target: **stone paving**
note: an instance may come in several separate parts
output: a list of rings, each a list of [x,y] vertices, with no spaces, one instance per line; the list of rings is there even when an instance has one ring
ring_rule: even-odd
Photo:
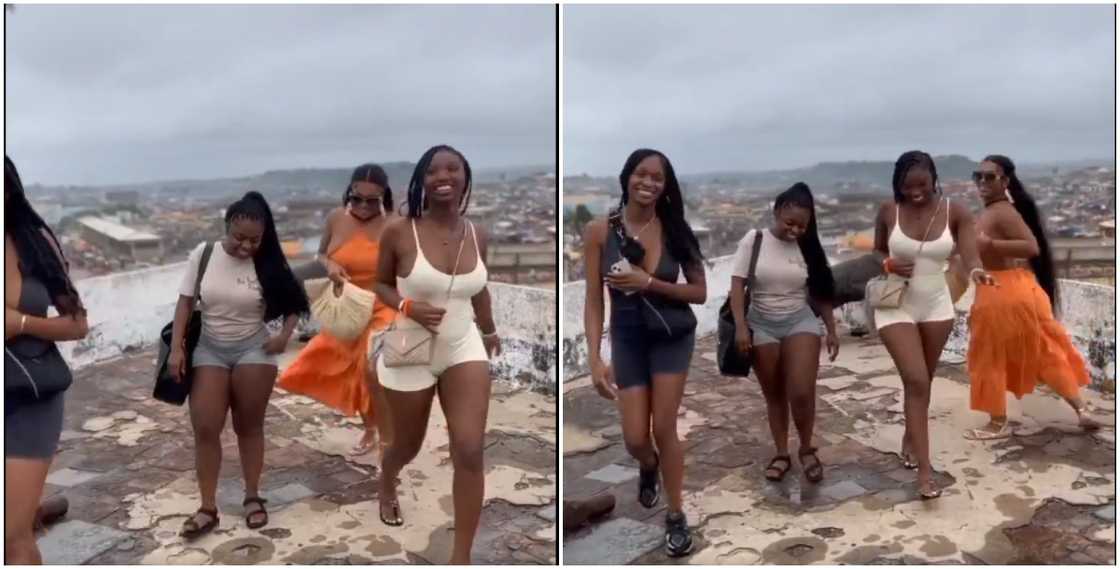
[[[608,519],[564,535],[564,564],[666,563],[717,564],[1115,564],[1115,397],[1085,391],[1105,428],[1094,434],[1081,433],[1068,406],[1044,388],[1020,401],[1009,398],[1009,410],[1017,435],[1001,441],[975,442],[962,439],[962,430],[986,423],[986,415],[968,410],[969,385],[961,362],[945,362],[937,372],[930,412],[934,466],[945,493],[939,500],[921,501],[916,494],[915,472],[903,468],[898,455],[903,427],[901,383],[884,348],[875,339],[842,338],[841,355],[833,365],[822,365],[817,394],[816,444],[827,471],[819,486],[805,481],[797,461],[781,483],[766,482],[762,472],[774,453],[762,395],[756,380],[720,377],[715,364],[715,339],[699,340],[678,424],[686,449],[684,509],[694,529],[694,553],[678,562],[663,555],[664,499],[651,511],[636,503],[637,467],[623,446],[618,413],[613,403],[599,397],[586,377],[564,385],[564,497],[577,499],[611,491],[619,504]]]
[[[445,420],[436,403],[423,451],[402,474],[400,496],[405,526],[391,529],[378,520],[375,457],[347,457],[360,432],[360,421],[343,417],[312,400],[276,390],[266,415],[266,463],[261,492],[269,501],[270,523],[257,531],[246,528],[242,514],[243,485],[235,437],[229,422],[223,435],[224,456],[219,489],[221,524],[213,533],[188,543],[177,535],[183,520],[198,507],[191,429],[186,408],[167,405],[150,398],[155,355],[148,351],[80,370],[67,397],[65,431],[44,494],[62,493],[71,501],[68,515],[39,538],[45,562],[52,564],[192,564],[227,563],[308,564],[445,563],[450,555],[452,531],[451,469]],[[490,409],[486,452],[487,498],[474,551],[476,564],[553,564],[557,561],[556,542],[556,396],[515,389],[496,381]],[[301,344],[295,342],[282,361],[290,362]]]

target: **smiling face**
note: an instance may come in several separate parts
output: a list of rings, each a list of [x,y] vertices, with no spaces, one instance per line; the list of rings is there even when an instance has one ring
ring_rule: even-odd
[[[244,260],[253,258],[259,249],[264,231],[264,224],[259,220],[243,217],[235,217],[228,225],[225,244],[227,252],[233,257]]]
[[[783,241],[794,242],[798,240],[806,233],[811,217],[811,213],[809,209],[798,205],[788,204],[774,211],[774,234]]]
[[[936,192],[932,175],[928,167],[919,164],[912,167],[908,170],[902,183],[901,192],[905,200],[911,204],[920,206],[932,201]]]
[[[641,160],[630,175],[627,187],[629,198],[634,200],[636,204],[646,207],[653,206],[664,192],[666,175],[664,163],[659,155],[653,154]]]
[[[466,177],[464,161],[452,151],[440,150],[433,155],[430,163],[424,174],[424,189],[430,205],[441,204],[448,204],[455,205],[459,204],[466,187]]]

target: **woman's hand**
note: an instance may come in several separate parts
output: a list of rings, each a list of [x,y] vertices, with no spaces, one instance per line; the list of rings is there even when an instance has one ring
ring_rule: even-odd
[[[266,354],[273,355],[280,354],[285,351],[290,338],[287,335],[279,334],[271,337],[263,344],[263,349]]]
[[[482,338],[487,354],[491,357],[493,357],[501,354],[501,343],[500,338],[495,331],[495,333],[487,335],[483,334]]]
[[[829,356],[829,361],[834,362],[838,356],[839,350],[839,341],[836,333],[833,331],[827,333],[825,343]]]
[[[745,328],[737,328],[735,335],[735,343],[737,348],[741,354],[748,354],[752,347],[752,336],[750,330],[744,327]]]
[[[994,276],[980,268],[971,270],[970,275],[970,280],[978,285],[991,286],[999,286]]]
[[[435,330],[440,325],[445,314],[446,310],[421,301],[413,301],[408,311],[407,317],[417,322],[430,330]]]
[[[346,270],[339,264],[330,260],[323,260],[328,270],[328,278],[334,283],[336,293],[340,291],[344,283],[350,280],[350,277]]]
[[[914,262],[911,260],[907,260],[891,257],[887,261],[891,269],[891,273],[902,277],[909,278],[913,276]]]
[[[614,384],[613,371],[611,366],[607,365],[600,359],[596,359],[591,363],[592,379],[592,383],[600,395],[609,400],[615,400],[617,397],[617,390]]]
[[[176,347],[171,350],[168,360],[168,369],[172,376],[177,382],[181,382],[186,375],[186,362],[185,353],[182,347]]]
[[[651,281],[651,276],[639,267],[633,267],[629,272],[610,274],[605,277],[608,285],[624,292],[635,292],[643,290],[648,287]]]

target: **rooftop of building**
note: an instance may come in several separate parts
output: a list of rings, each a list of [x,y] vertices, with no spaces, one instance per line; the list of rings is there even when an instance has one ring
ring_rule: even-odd
[[[1086,389],[1096,417],[1108,426],[1095,433],[1081,432],[1069,407],[1045,389],[1008,405],[1016,435],[1002,441],[974,442],[962,438],[963,429],[982,425],[987,416],[969,410],[969,388],[961,360],[947,354],[933,385],[930,426],[934,467],[944,496],[924,502],[915,493],[915,472],[902,467],[898,454],[903,427],[901,383],[889,357],[879,341],[842,334],[841,356],[831,365],[822,365],[817,393],[815,443],[826,469],[824,481],[817,485],[805,481],[797,461],[781,483],[767,482],[762,474],[774,451],[763,398],[756,380],[720,376],[715,364],[715,339],[711,335],[698,341],[678,422],[685,449],[684,510],[694,531],[695,551],[681,562],[692,564],[1115,564],[1115,401],[1113,396]],[[616,496],[617,507],[609,517],[563,537],[564,563],[659,564],[670,562],[663,553],[665,496],[654,510],[637,504],[637,466],[625,449],[615,404],[599,397],[586,376],[564,384],[564,499],[580,499],[607,492]]]
[[[138,242],[157,241],[161,239],[158,235],[128,227],[107,219],[89,216],[80,218],[79,223],[97,232],[105,235],[117,241],[126,242]]]
[[[39,541],[46,564],[296,564],[447,563],[452,535],[451,467],[445,418],[435,404],[422,452],[403,472],[400,496],[405,526],[390,529],[378,520],[376,457],[347,455],[361,432],[358,418],[345,418],[311,399],[276,390],[266,414],[266,463],[261,492],[269,501],[270,523],[259,531],[246,528],[242,515],[243,491],[240,462],[232,427],[223,432],[223,461],[219,491],[221,524],[214,532],[188,543],[177,535],[182,523],[198,506],[192,435],[186,407],[175,407],[150,398],[155,354],[149,349],[79,369],[67,397],[65,422],[60,451],[53,463],[44,495],[64,495],[70,502],[69,514]],[[474,551],[476,564],[547,564],[556,562],[556,396],[495,381],[489,415],[486,452],[486,501]],[[287,365],[303,345],[293,342],[281,363]]]

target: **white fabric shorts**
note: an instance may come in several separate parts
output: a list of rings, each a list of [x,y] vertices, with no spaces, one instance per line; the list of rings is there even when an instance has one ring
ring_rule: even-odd
[[[449,340],[439,335],[435,335],[432,358],[430,364],[425,366],[409,366],[390,368],[386,367],[380,357],[376,358],[376,369],[379,383],[385,388],[397,391],[420,391],[436,385],[439,377],[450,368],[463,363],[480,361],[488,363],[489,359],[480,332],[472,325],[468,332],[456,339]]]
[[[949,288],[943,274],[938,274],[911,278],[907,289],[903,294],[902,303],[899,308],[891,309],[876,308],[874,312],[876,330],[881,330],[887,326],[900,323],[909,323],[936,322],[953,320],[956,315]]]

